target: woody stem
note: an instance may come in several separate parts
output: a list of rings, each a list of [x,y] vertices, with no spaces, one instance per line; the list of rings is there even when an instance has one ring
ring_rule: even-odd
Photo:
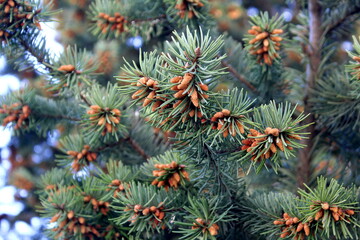
[[[307,85],[305,90],[304,103],[304,110],[305,114],[311,113],[311,106],[309,100],[311,98],[312,90],[314,89],[318,74],[321,61],[321,41],[323,34],[323,29],[321,26],[321,7],[318,0],[309,0],[309,47],[309,62],[306,67],[306,81]],[[307,184],[309,183],[311,174],[311,170],[312,154],[314,146],[314,138],[316,137],[315,130],[315,124],[312,124],[305,129],[305,131],[310,133],[308,139],[303,139],[301,142],[307,146],[299,151],[299,163],[297,169],[297,186],[303,188],[303,183]],[[304,122],[303,124],[307,124],[315,122],[315,118],[312,113]]]

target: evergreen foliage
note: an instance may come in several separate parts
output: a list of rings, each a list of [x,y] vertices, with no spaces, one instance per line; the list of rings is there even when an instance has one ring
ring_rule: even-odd
[[[263,12],[249,18],[250,24],[241,43],[226,33],[222,34],[212,28],[215,24],[213,1],[199,0],[93,0],[83,13],[88,20],[91,47],[98,40],[105,44],[121,44],[131,37],[141,37],[144,43],[136,58],[126,57],[122,60],[111,62],[108,52],[100,57],[76,45],[70,46],[57,58],[48,49],[39,24],[48,21],[59,12],[49,3],[38,1],[0,0],[0,52],[20,70],[33,69],[45,83],[40,89],[30,86],[1,98],[0,121],[21,138],[31,132],[43,137],[62,129],[54,158],[58,167],[43,174],[37,185],[40,204],[37,211],[50,222],[45,232],[50,239],[299,239],[358,239],[360,235],[359,210],[359,142],[360,98],[359,83],[360,43],[354,36],[354,51],[349,51],[350,63],[333,67],[337,43],[331,39],[332,31],[337,31],[346,36],[342,28],[349,28],[357,17],[358,1],[334,1],[320,0],[298,1],[297,25],[286,24],[284,17]],[[297,69],[290,62],[290,53],[300,58]],[[108,65],[115,66],[121,71],[101,73]],[[231,82],[230,87],[223,87],[225,82]],[[330,171],[331,167],[342,171]],[[338,9],[340,2],[346,3]],[[297,180],[294,172],[297,166]]]

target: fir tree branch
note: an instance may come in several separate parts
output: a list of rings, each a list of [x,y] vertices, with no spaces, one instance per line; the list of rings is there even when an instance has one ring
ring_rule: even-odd
[[[139,19],[131,20],[131,22],[137,23],[146,22],[159,20],[159,21],[166,18],[166,15],[164,14],[161,15],[156,17],[145,19]]]
[[[139,153],[144,159],[146,159],[150,158],[150,156],[146,154],[144,150],[134,139],[129,136],[125,140],[129,142],[135,151]]]
[[[309,0],[309,28],[310,26],[309,35],[309,44],[310,42],[309,50],[309,62],[306,69],[306,80],[307,84],[303,101],[304,101],[304,111],[306,115],[310,113],[311,109],[310,102],[308,101],[311,96],[311,93],[315,86],[316,81],[318,77],[318,73],[321,60],[321,39],[323,35],[323,30],[321,26],[321,8],[318,0]],[[302,144],[307,146],[299,151],[299,162],[297,172],[297,183],[298,187],[303,188],[304,184],[308,184],[310,179],[311,174],[311,170],[312,152],[314,146],[315,130],[315,124],[308,126],[304,131],[310,133],[307,139],[302,139]],[[307,124],[315,122],[315,118],[313,114],[305,119],[303,124]]]
[[[59,115],[55,115],[41,114],[40,116],[42,117],[49,118],[62,119],[74,121],[81,121],[81,119],[77,118],[75,118],[67,116]]]
[[[91,104],[87,99],[82,93],[79,93],[80,97],[86,104],[86,106],[87,104],[90,108]]]
[[[350,18],[356,16],[356,14],[359,14],[360,8],[360,6],[356,6],[355,8],[349,9],[348,10],[344,16],[340,18],[336,21],[327,26],[328,27],[324,30],[324,34],[330,33],[331,32],[336,29],[344,22]]]
[[[104,145],[98,148],[93,150],[93,151],[97,153],[98,152],[105,150],[105,149],[114,147],[124,142],[124,139],[121,139],[117,142],[116,142],[109,144]]]
[[[254,86],[248,81],[242,75],[236,71],[236,69],[227,62],[224,60],[222,60],[221,63],[224,67],[227,67],[228,71],[236,78],[242,83],[248,87],[253,93],[257,94],[258,92],[255,86]]]
[[[21,37],[18,38],[20,43],[28,53],[29,53],[34,57],[36,58],[37,62],[43,65],[47,70],[51,71],[53,70],[46,65],[50,63],[46,63],[45,60],[45,55],[38,55],[38,54],[31,46],[28,41],[25,40]]]
[[[94,152],[99,152],[105,150],[105,149],[114,147],[124,142],[124,141],[128,141],[135,151],[139,153],[144,159],[146,159],[150,158],[150,156],[146,154],[144,150],[134,139],[129,136],[128,137],[121,139],[117,142],[116,142],[102,146],[94,150]]]
[[[218,188],[219,193],[222,192],[226,192],[230,195],[231,190],[230,192],[229,186],[226,183],[226,181],[222,172],[221,171],[219,164],[219,163],[217,160],[216,154],[208,144],[204,144],[204,149],[206,150],[210,164],[215,173],[215,177],[218,179],[216,181],[219,185],[219,190]]]

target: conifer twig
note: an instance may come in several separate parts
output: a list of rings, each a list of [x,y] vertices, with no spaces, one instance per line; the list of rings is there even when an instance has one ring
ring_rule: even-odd
[[[87,104],[90,108],[91,104],[84,95],[80,92],[79,94],[81,99],[86,103],[86,106]]]
[[[360,7],[355,7],[347,12],[344,16],[340,18],[335,22],[334,22],[327,27],[324,32],[324,34],[326,34],[332,31],[338,27],[345,21],[351,17],[356,16],[354,15],[359,14],[360,8]],[[359,16],[360,18],[360,15]]]
[[[81,121],[81,119],[67,116],[59,115],[55,115],[43,114],[39,114],[43,117],[50,118],[60,119],[64,119],[74,121]]]
[[[21,38],[18,38],[20,43],[24,48],[27,52],[29,52],[32,56],[36,58],[37,62],[46,67],[44,68],[50,71],[53,69],[49,68],[45,62],[45,57],[43,54],[42,56],[37,54],[34,50],[29,44],[28,42],[24,40],[20,37]]]
[[[114,147],[124,142],[124,139],[121,139],[117,142],[116,142],[109,144],[104,145],[100,147],[97,147],[99,148],[92,150],[95,152],[99,152],[105,150],[105,149]]]
[[[117,142],[116,142],[102,146],[94,150],[94,152],[99,152],[105,150],[105,149],[114,147],[124,142],[124,141],[128,141],[135,151],[139,153],[144,159],[147,159],[151,157],[145,153],[144,149],[142,149],[140,145],[132,138],[129,135],[128,137],[121,139]]]
[[[165,19],[166,17],[166,15],[164,14],[161,15],[156,17],[145,19],[137,19],[130,21],[136,23],[146,22],[158,20]]]
[[[137,152],[145,159],[151,158],[150,157],[150,156],[146,154],[144,150],[134,139],[129,136],[124,140],[127,140],[129,142],[136,152]]]
[[[245,85],[252,91],[256,94],[258,93],[258,92],[255,86],[253,85],[248,81],[239,73],[236,70],[236,69],[227,62],[223,60],[222,59],[221,64],[225,67],[227,67],[228,71],[236,78],[242,83]]]

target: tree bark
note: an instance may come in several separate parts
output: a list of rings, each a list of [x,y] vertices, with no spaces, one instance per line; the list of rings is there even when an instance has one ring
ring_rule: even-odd
[[[312,92],[311,90],[314,89],[315,84],[318,77],[318,72],[321,61],[321,39],[323,35],[323,30],[321,24],[321,8],[319,4],[318,0],[308,0],[309,16],[309,41],[310,45],[308,46],[309,54],[309,62],[306,67],[306,82],[307,84],[303,101],[304,101],[304,110],[306,114],[311,113],[311,107],[309,102]],[[304,183],[308,184],[310,180],[311,174],[311,168],[312,154],[314,145],[315,131],[315,123],[306,128],[304,132],[310,132],[309,138],[301,142],[307,146],[299,151],[299,162],[297,172],[297,185],[302,188]],[[315,118],[312,113],[304,122],[304,124],[315,122]]]

